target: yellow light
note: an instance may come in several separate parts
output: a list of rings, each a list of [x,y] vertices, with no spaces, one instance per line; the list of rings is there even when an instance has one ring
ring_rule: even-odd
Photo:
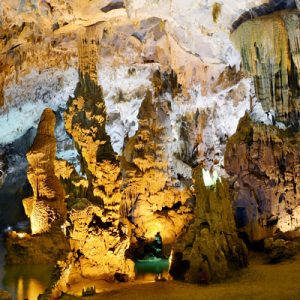
[[[23,238],[27,236],[27,233],[16,233],[18,238]]]
[[[214,186],[219,178],[217,171],[214,170],[212,174],[208,171],[204,169],[202,169],[202,171],[204,183],[206,187],[213,186]]]

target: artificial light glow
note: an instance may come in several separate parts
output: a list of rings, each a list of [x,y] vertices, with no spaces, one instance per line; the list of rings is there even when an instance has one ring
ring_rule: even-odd
[[[217,171],[213,171],[212,175],[210,172],[211,171],[208,171],[204,169],[202,169],[203,178],[205,186],[207,187],[214,186],[219,178]]]
[[[22,232],[20,233],[16,233],[18,238],[23,238],[27,236],[27,233]]]

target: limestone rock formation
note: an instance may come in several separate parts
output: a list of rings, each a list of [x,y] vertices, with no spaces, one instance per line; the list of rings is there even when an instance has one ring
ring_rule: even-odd
[[[70,216],[69,215],[70,228],[67,227],[72,253],[66,263],[61,265],[68,271],[67,283],[71,284],[78,279],[82,278],[114,280],[116,274],[127,274],[128,278],[133,275],[133,262],[125,258],[125,253],[130,244],[131,228],[129,222],[124,219],[113,220],[106,215],[104,209],[98,205],[93,204],[86,199],[77,199],[71,207]]]
[[[274,238],[268,238],[264,240],[264,245],[265,251],[268,256],[268,260],[272,263],[276,263],[281,261],[285,259],[288,259],[296,255],[299,251],[299,243],[292,241],[284,240],[279,238],[274,240]]]
[[[247,266],[248,263],[246,247],[242,240],[238,238],[233,215],[231,208],[231,203],[229,189],[226,181],[217,181],[216,186],[206,187],[204,183],[201,165],[194,169],[193,175],[195,191],[196,203],[194,211],[194,220],[185,230],[179,238],[173,250],[171,260],[170,273],[174,278],[196,283],[206,283],[226,278],[232,269]]]
[[[51,109],[46,109],[43,113],[41,117],[36,137],[27,155],[28,163],[28,178],[33,190],[33,196],[23,200],[25,211],[30,220],[32,235],[21,233],[20,234],[12,232],[6,241],[7,254],[6,261],[10,264],[52,264],[56,263],[57,259],[63,259],[69,248],[66,238],[61,229],[61,227],[65,221],[67,209],[66,209],[64,189],[55,174],[56,139],[54,134],[55,116]]]
[[[298,96],[299,83],[298,79],[300,70],[299,57],[299,21],[298,10],[292,11],[285,11],[247,21],[238,28],[233,34],[233,39],[240,50],[242,58],[242,63],[244,71],[254,78],[256,94],[262,105],[265,111],[271,111],[275,116],[279,120],[291,123],[297,123],[299,116],[299,94]],[[266,30],[259,30],[263,28]]]
[[[30,150],[27,154],[27,158],[29,163],[28,174],[28,178],[33,190],[33,197],[29,198],[23,200],[25,211],[31,222],[31,230],[33,234],[38,234],[51,231],[54,226],[61,226],[64,222],[66,215],[65,194],[63,188],[55,174],[54,164],[56,153],[56,142],[54,134],[55,116],[51,109],[46,109],[42,114],[36,138]]]
[[[78,29],[100,22],[108,22],[107,33],[112,37],[116,31],[123,31],[125,27],[136,27],[136,30],[124,39],[123,32],[111,40],[118,40],[113,49],[108,49],[111,61],[119,55],[118,62],[130,61],[128,51],[132,46],[132,56],[141,61],[141,57],[136,52],[145,55],[145,60],[154,59],[167,69],[169,66],[178,73],[180,83],[185,87],[190,87],[196,82],[201,81],[207,91],[212,76],[216,78],[224,69],[228,62],[231,66],[236,54],[228,38],[228,34],[232,24],[243,12],[266,2],[265,0],[252,0],[224,2],[221,6],[221,13],[216,24],[213,20],[213,5],[215,1],[198,1],[195,6],[195,1],[186,2],[184,6],[179,1],[146,1],[128,0],[118,5],[113,5],[114,2],[98,0],[92,1],[36,1],[30,0],[20,2],[16,1],[2,0],[0,7],[1,28],[0,33],[0,55],[5,58],[0,61],[1,72],[0,77],[0,102],[5,105],[5,86],[10,82],[29,73],[31,69],[35,68],[41,71],[50,68],[63,68],[76,65],[76,38]],[[151,39],[152,32],[145,37],[145,28],[150,33],[152,25],[147,29],[143,24],[154,18],[158,19],[162,30],[160,34],[156,29]],[[189,14],[189,18],[182,17]]]
[[[274,126],[269,126],[253,122],[247,114],[240,122],[238,128],[237,133],[230,138],[226,147],[225,160],[225,169],[232,177],[231,181],[236,194],[233,205],[238,226],[240,230],[246,233],[250,241],[263,239],[263,238],[274,235],[277,231],[285,232],[295,230],[300,226],[299,211],[300,198],[299,197],[299,164],[300,156],[299,141],[299,132],[292,129],[281,130]]]
[[[123,158],[122,169],[124,170],[123,183],[124,188],[122,205],[123,215],[130,218],[135,227],[134,231],[135,237],[146,242],[153,240],[156,234],[160,233],[164,244],[172,244],[180,233],[185,224],[191,217],[188,202],[190,195],[188,188],[172,175],[167,139],[170,122],[168,115],[170,111],[170,102],[163,97],[164,91],[171,88],[168,76],[163,77],[158,70],[154,76],[155,86],[153,94],[149,91],[146,94],[139,111],[139,127],[135,135],[128,139],[123,154]]]
[[[268,0],[263,3],[262,4],[255,7],[253,7],[241,14],[241,15],[232,25],[232,29],[234,30],[238,28],[241,24],[251,19],[270,14],[277,11],[287,9],[294,9],[297,5],[298,7],[299,0]]]
[[[21,233],[11,232],[5,242],[5,245],[7,252],[5,260],[8,265],[38,265],[43,264],[54,265],[58,262],[56,261],[65,259],[68,253],[69,249],[69,244],[65,236],[61,230],[58,231],[36,235],[33,236],[25,233]]]
[[[0,134],[0,147],[23,135],[40,116],[39,107],[55,102],[54,109],[65,110],[61,123],[66,125],[64,135],[74,142],[69,150],[77,157],[73,166],[65,157],[55,158],[54,114],[48,109],[43,113],[35,141],[27,156],[29,164],[28,176],[34,195],[23,201],[26,213],[30,219],[33,236],[13,232],[7,240],[8,263],[54,263],[59,259],[59,279],[50,289],[54,299],[70,289],[72,285],[83,279],[97,279],[127,281],[134,276],[133,254],[156,237],[162,238],[165,255],[174,246],[170,271],[174,278],[203,283],[224,279],[233,269],[247,265],[246,247],[238,237],[232,211],[232,201],[240,234],[254,241],[299,227],[298,170],[298,135],[300,72],[300,31],[298,11],[290,10],[251,20],[255,16],[284,8],[295,8],[294,0],[197,1],[159,0],[94,1],[52,0],[2,0],[0,4],[0,118],[2,132],[10,132],[11,140]],[[201,167],[196,167],[193,174],[195,194],[192,185],[192,167],[201,164],[224,175],[223,156],[226,140],[235,130],[238,121],[254,98],[252,81],[245,76],[253,76],[257,99],[273,117],[271,122],[276,123],[276,119],[295,126],[286,131],[270,126],[255,124],[246,118],[241,123],[235,136],[231,138],[227,147],[225,167],[230,176],[230,191],[225,180],[217,181],[215,186],[205,187]],[[119,85],[107,84],[109,76],[100,76],[98,70],[106,70],[103,66],[118,72],[127,68],[127,76],[123,76]],[[11,120],[22,123],[15,115],[26,115],[32,121],[8,131]],[[149,74],[142,79],[131,75],[143,68],[154,74],[151,87]],[[75,67],[79,69],[79,81],[73,96],[73,84],[77,82]],[[241,53],[241,58],[229,36],[234,28],[233,39]],[[46,76],[53,84],[44,89]],[[120,130],[121,141],[113,142]],[[3,180],[0,162],[0,187]],[[51,101],[53,88],[57,97]],[[133,111],[134,116],[123,116]],[[244,69],[239,70],[241,60]],[[27,86],[33,80],[36,84]]]
[[[133,276],[133,262],[126,258],[125,252],[129,248],[131,232],[129,222],[120,216],[121,190],[121,176],[119,163],[111,145],[110,138],[106,132],[106,111],[101,88],[98,84],[97,65],[98,50],[103,28],[99,26],[86,27],[79,42],[79,70],[80,80],[75,92],[75,98],[69,100],[68,108],[65,114],[65,124],[67,132],[73,137],[82,161],[82,171],[85,175],[86,189],[85,198],[77,198],[73,196],[68,205],[70,209],[66,226],[67,235],[71,246],[71,251],[66,261],[61,263],[61,276],[53,290],[53,294],[67,291],[70,284],[84,278],[113,280],[117,274],[124,274],[129,278]]]

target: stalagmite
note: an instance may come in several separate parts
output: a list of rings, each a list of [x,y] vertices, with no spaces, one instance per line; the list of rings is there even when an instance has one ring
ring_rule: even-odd
[[[110,138],[106,132],[105,126],[107,116],[101,88],[98,84],[97,68],[99,45],[103,31],[102,25],[88,27],[83,31],[79,42],[79,71],[80,79],[75,92],[75,98],[71,98],[68,103],[68,107],[65,113],[65,126],[67,131],[73,138],[82,158],[82,171],[87,176],[88,187],[84,198],[75,198],[70,202],[69,223],[67,230],[72,252],[69,255],[67,261],[61,263],[61,276],[52,293],[59,293],[68,290],[67,286],[83,278],[113,280],[117,274],[123,274],[128,279],[133,276],[133,262],[126,258],[125,252],[129,248],[131,233],[130,223],[120,215],[121,191],[121,177],[119,163],[111,145]]]
[[[226,181],[217,181],[215,186],[208,187],[204,186],[203,171],[200,165],[194,169],[193,173],[196,202],[193,221],[183,232],[176,243],[172,253],[172,257],[170,269],[170,273],[174,278],[196,283],[206,283],[226,278],[232,269],[247,266],[248,262],[246,245],[238,237],[231,208],[230,194]]]
[[[56,141],[54,133],[55,115],[51,109],[45,109],[41,117],[36,137],[27,155],[29,165],[27,175],[33,191],[33,196],[29,198],[24,199],[23,203],[26,215],[30,218],[31,229],[32,235],[23,233],[19,234],[12,232],[6,242],[7,252],[7,262],[11,264],[53,264],[59,259],[63,259],[69,248],[66,238],[61,229],[61,227],[65,221],[67,210],[65,202],[65,192],[59,180],[55,174]]]
[[[32,233],[35,234],[51,231],[53,226],[57,226],[60,227],[64,222],[66,214],[66,206],[64,202],[64,198],[65,196],[63,188],[55,174],[54,164],[56,153],[56,143],[54,134],[55,116],[53,112],[49,109],[46,109],[42,115],[39,126],[36,138],[30,150],[27,154],[27,158],[29,163],[28,174],[28,178],[33,190],[33,197],[23,200],[25,211],[30,220]]]

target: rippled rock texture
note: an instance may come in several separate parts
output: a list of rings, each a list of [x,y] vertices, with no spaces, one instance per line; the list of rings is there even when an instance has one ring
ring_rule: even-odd
[[[56,177],[54,164],[56,155],[56,140],[54,134],[55,116],[51,109],[46,109],[42,114],[37,133],[37,135],[32,146],[27,154],[27,159],[29,164],[28,171],[28,178],[33,190],[33,196],[23,200],[25,212],[30,219],[32,234],[38,234],[51,231],[55,227],[60,227],[64,222],[66,216],[65,193],[63,188],[58,178]]]
[[[68,237],[71,247],[71,251],[66,261],[61,264],[61,277],[54,289],[57,293],[68,290],[68,284],[78,281],[82,278],[113,280],[117,274],[121,274],[129,279],[133,276],[133,262],[126,258],[125,252],[130,247],[131,226],[127,219],[123,219],[120,213],[121,193],[121,176],[119,162],[111,144],[110,138],[106,132],[106,110],[101,87],[97,83],[98,78],[96,66],[97,62],[97,51],[101,37],[101,27],[94,26],[87,28],[80,40],[79,49],[80,80],[75,91],[75,98],[70,98],[65,116],[65,124],[67,132],[73,137],[82,160],[82,171],[85,175],[87,184],[85,198],[77,198],[73,193],[73,199],[69,199],[69,209],[68,220],[66,224]]]

